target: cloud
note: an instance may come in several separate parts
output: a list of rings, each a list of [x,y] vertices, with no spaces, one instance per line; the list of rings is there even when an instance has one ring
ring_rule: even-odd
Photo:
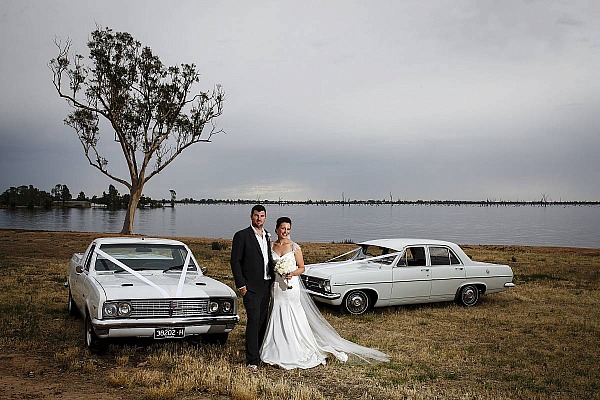
[[[223,85],[227,97],[223,116],[216,123],[227,132],[214,138],[213,143],[193,146],[146,186],[144,193],[157,198],[168,197],[170,188],[176,190],[179,198],[340,199],[342,193],[353,198],[388,198],[390,194],[403,199],[536,199],[541,191],[562,199],[597,200],[600,196],[598,174],[600,83],[597,79],[597,66],[600,62],[600,5],[590,2],[444,1],[422,2],[242,2],[217,3],[184,1],[167,6],[159,1],[45,2],[28,0],[7,3],[0,14],[0,41],[4,53],[0,69],[0,189],[27,183],[48,191],[57,183],[67,184],[73,192],[99,195],[112,183],[123,193],[125,189],[89,166],[74,132],[62,122],[70,110],[53,89],[47,62],[57,54],[53,39],[73,39],[73,49],[85,55],[89,33],[98,25],[126,31],[151,48],[167,64],[196,63],[202,74],[198,90],[211,89],[216,82]],[[122,175],[126,173],[122,158],[108,131],[104,144],[112,166]]]

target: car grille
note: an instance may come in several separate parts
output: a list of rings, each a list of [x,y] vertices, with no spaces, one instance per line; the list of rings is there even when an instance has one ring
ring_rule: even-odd
[[[319,278],[310,277],[310,276],[301,275],[301,278],[303,282],[306,289],[314,291],[324,293],[324,291],[322,287],[323,279]]]
[[[132,308],[131,317],[136,318],[185,317],[209,315],[208,308],[208,299],[179,299],[175,300],[163,299],[155,299],[153,300],[131,300]]]

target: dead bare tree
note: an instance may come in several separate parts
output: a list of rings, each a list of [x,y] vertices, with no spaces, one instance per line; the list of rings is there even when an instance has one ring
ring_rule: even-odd
[[[550,201],[550,197],[546,193],[542,193],[540,203],[542,206],[546,207],[549,201]]]

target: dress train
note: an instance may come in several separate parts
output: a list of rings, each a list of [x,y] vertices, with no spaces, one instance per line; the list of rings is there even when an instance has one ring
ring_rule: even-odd
[[[260,351],[262,362],[288,369],[300,368],[305,369],[326,363],[327,355],[332,355],[342,362],[346,362],[351,354],[361,360],[367,362],[378,361],[389,361],[389,356],[375,349],[362,346],[342,338],[328,322],[323,317],[304,287],[302,281],[297,276],[293,276],[287,283],[283,277],[277,275],[272,288],[272,296],[273,302],[264,341]],[[274,260],[290,257],[295,266],[294,252],[292,251],[281,256],[273,252]],[[294,243],[294,249],[299,248]]]

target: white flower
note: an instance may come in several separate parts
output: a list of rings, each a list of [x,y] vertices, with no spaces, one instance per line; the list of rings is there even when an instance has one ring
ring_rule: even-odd
[[[275,272],[279,274],[280,276],[285,278],[287,289],[292,289],[293,287],[289,283],[289,279],[284,277],[288,274],[296,270],[297,268],[295,263],[295,259],[288,257],[284,257],[276,260],[274,268]]]
[[[284,276],[296,270],[297,268],[295,264],[293,259],[289,257],[283,257],[283,258],[276,259],[274,268],[276,273],[283,277]]]
[[[268,241],[271,237],[271,236],[270,232],[266,231],[265,230],[266,237]]]

